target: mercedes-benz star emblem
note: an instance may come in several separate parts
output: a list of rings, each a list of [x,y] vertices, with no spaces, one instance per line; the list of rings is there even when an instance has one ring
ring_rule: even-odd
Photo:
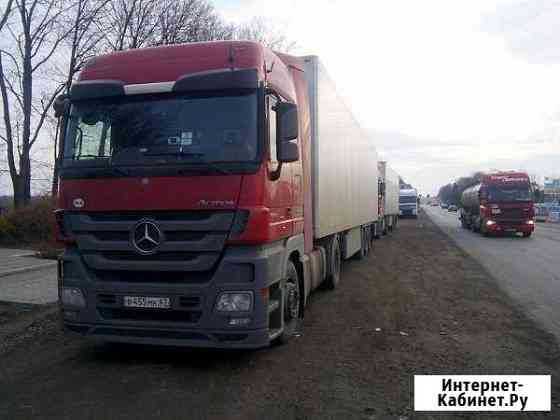
[[[131,233],[131,241],[136,251],[143,255],[147,255],[155,253],[163,241],[163,235],[161,231],[154,221],[148,220],[141,220],[136,224]]]

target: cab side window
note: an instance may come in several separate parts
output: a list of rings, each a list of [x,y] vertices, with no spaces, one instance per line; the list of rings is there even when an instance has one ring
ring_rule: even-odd
[[[275,108],[277,102],[277,98],[272,95],[267,95],[267,112],[269,132],[268,131],[269,147],[269,156],[271,162],[277,162],[276,142],[277,124],[276,126],[277,116]]]

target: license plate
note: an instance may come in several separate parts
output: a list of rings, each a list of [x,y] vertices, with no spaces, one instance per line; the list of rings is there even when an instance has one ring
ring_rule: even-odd
[[[147,308],[166,309],[170,309],[170,298],[164,297],[154,297],[132,296],[124,296],[124,303],[123,301],[125,307],[140,308]]]

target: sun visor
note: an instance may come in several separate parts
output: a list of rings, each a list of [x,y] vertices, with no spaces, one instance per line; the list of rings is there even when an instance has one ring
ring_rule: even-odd
[[[240,70],[220,69],[204,72],[185,75],[177,79],[173,87],[174,92],[210,90],[239,89],[256,89],[258,86],[258,76],[257,69],[244,69]]]
[[[124,82],[117,80],[88,80],[84,81],[73,82],[70,92],[70,97],[72,101],[76,101],[83,100],[110,97],[121,96],[125,95]]]

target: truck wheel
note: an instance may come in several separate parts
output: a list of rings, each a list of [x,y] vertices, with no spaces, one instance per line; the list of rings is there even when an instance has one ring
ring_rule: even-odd
[[[340,275],[342,260],[339,238],[335,237],[330,240],[328,264],[329,264],[329,274],[324,281],[324,285],[326,289],[332,290],[338,287],[340,280]]]
[[[530,237],[532,234],[532,232],[525,232],[524,234],[523,232],[523,237],[526,238]]]
[[[287,274],[283,297],[283,318],[284,326],[283,331],[277,339],[278,343],[281,344],[285,343],[295,335],[301,314],[301,292],[299,278],[297,270],[293,262],[289,260],[287,268]]]
[[[471,225],[470,223],[471,230],[473,233],[477,233],[475,220],[471,219]]]

